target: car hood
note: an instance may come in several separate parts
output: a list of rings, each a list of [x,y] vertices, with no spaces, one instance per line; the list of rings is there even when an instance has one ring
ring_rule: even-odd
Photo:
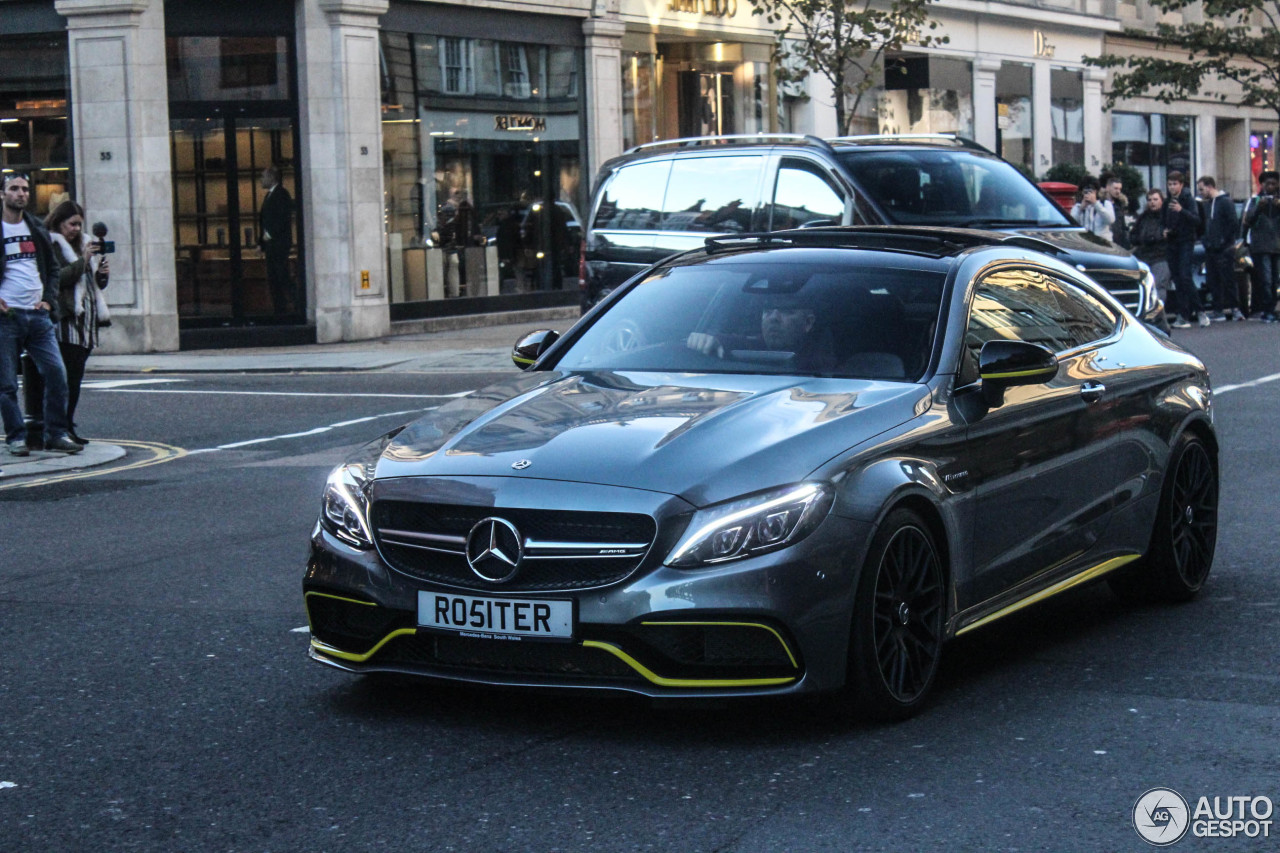
[[[830,378],[624,372],[570,373],[536,372],[487,388],[435,410],[407,426],[387,446],[377,464],[376,477],[439,476],[498,476],[581,482],[636,488],[678,495],[699,506],[752,491],[801,480],[821,464],[861,442],[911,418],[930,392],[925,385]]]
[[[1129,251],[1082,229],[1076,228],[1060,228],[1056,229],[1017,229],[1016,233],[1048,243],[1060,252],[1060,259],[1072,265],[1082,267],[1087,271],[1097,269],[1124,270],[1137,270],[1137,262]]]

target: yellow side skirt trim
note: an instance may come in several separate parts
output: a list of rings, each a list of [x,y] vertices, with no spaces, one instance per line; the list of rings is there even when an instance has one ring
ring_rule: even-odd
[[[1100,577],[1138,559],[1140,555],[1128,555],[1111,559],[1092,567],[1005,607],[974,622],[957,631],[958,636],[1029,606],[1073,587]]]
[[[581,643],[584,647],[601,649],[608,652],[621,660],[653,684],[664,687],[695,688],[723,688],[773,686],[787,684],[795,681],[795,677],[748,679],[672,679],[657,675],[615,645],[593,640],[585,640]]]
[[[785,651],[793,668],[799,668],[790,648],[775,629],[767,625],[759,623],[711,621],[647,621],[640,624],[647,626],[664,626],[671,625],[705,627],[728,626],[758,628],[767,631],[772,634]]]

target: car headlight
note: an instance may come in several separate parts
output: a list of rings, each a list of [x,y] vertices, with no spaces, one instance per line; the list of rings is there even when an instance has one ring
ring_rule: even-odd
[[[363,447],[351,458],[333,470],[327,478],[322,498],[320,518],[323,527],[343,541],[358,548],[373,547],[372,534],[368,519],[369,502],[368,491],[373,479],[377,461],[389,443],[403,428],[399,428]]]
[[[1155,278],[1149,265],[1141,261],[1137,262],[1142,274],[1139,285],[1140,289],[1140,296],[1138,316],[1142,317],[1156,309],[1159,299]]]
[[[668,566],[686,568],[717,564],[773,551],[796,543],[812,532],[825,517],[833,502],[833,492],[827,484],[803,483],[735,500],[700,510],[695,514],[684,535],[665,561]]]

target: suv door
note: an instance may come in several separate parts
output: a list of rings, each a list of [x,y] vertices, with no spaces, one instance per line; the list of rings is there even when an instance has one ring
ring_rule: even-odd
[[[846,192],[841,189],[837,180],[818,164],[806,159],[783,156],[779,161],[776,176],[772,183],[772,193],[767,210],[765,226],[767,230],[781,230],[791,228],[841,225],[849,222],[851,205]]]

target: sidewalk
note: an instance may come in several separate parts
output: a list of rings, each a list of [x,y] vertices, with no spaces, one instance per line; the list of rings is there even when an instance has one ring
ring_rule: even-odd
[[[492,314],[422,321],[404,321],[387,337],[363,341],[281,347],[199,350],[131,355],[92,355],[87,364],[88,373],[313,372],[391,371],[414,372],[506,371],[515,369],[510,357],[512,347],[523,334],[538,329],[553,328],[563,332],[575,322],[580,311],[574,306],[521,313],[522,320],[513,323],[509,314]],[[433,325],[446,327],[427,331],[407,331]],[[476,324],[466,328],[447,328],[464,324]]]
[[[125,448],[111,444],[91,441],[80,453],[71,455],[48,451],[32,451],[28,457],[11,456],[6,450],[0,449],[0,487],[21,479],[42,478],[106,464],[126,456]]]

